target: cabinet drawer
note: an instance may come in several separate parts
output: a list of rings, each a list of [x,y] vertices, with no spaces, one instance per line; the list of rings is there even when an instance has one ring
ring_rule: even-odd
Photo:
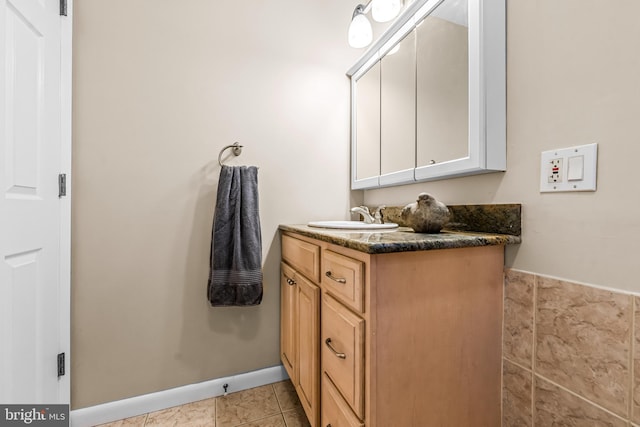
[[[320,260],[320,250],[319,246],[306,242],[283,234],[282,239],[282,259],[311,280],[317,283],[319,282]]]
[[[360,312],[363,312],[363,262],[328,250],[322,251],[322,272],[321,283],[328,291],[350,307]]]
[[[364,342],[365,322],[339,302],[323,292],[322,301],[321,331],[322,347],[321,357],[322,363],[322,369],[340,392],[344,399],[350,406],[357,416],[362,419],[364,415]]]
[[[362,427],[364,426],[351,411],[340,395],[338,391],[326,375],[322,375],[322,403],[321,426],[342,427]]]

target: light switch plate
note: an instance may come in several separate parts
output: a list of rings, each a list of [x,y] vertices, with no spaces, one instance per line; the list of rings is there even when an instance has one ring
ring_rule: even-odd
[[[597,143],[541,152],[540,179],[540,192],[558,192],[581,191],[596,191],[597,159]],[[570,170],[571,167],[576,167],[577,163],[576,158],[582,158],[582,179],[577,179],[575,170]],[[553,168],[559,165],[562,165],[558,178],[554,180],[550,178],[554,173]]]

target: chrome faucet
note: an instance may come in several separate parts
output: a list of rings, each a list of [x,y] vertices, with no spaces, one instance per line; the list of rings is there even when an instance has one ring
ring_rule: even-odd
[[[386,207],[385,205],[381,205],[375,209],[373,214],[374,218],[374,223],[379,224],[383,224],[384,222],[383,214],[382,212]]]
[[[370,224],[374,223],[375,218],[371,215],[367,206],[361,206],[357,207],[354,207],[349,210],[353,213],[358,213],[362,216],[365,223]]]
[[[381,206],[375,209],[373,215],[370,212],[368,206],[360,206],[358,207],[354,207],[349,210],[353,213],[358,213],[362,216],[365,223],[370,224],[383,224],[383,218],[382,211],[386,206]]]

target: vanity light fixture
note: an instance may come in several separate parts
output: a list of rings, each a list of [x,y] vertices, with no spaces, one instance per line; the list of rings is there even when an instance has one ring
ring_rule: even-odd
[[[372,42],[373,36],[372,28],[371,24],[365,15],[365,14],[370,8],[370,3],[366,5],[359,4],[354,10],[352,20],[349,27],[348,34],[349,46],[356,48],[362,48],[367,46]]]
[[[402,0],[371,0],[372,18],[378,22],[387,22],[391,20],[397,16],[402,8]]]
[[[349,46],[356,48],[362,48],[367,46],[373,41],[373,33],[371,24],[366,15],[370,10],[374,20],[378,22],[386,22],[395,18],[399,13],[402,8],[402,0],[371,0],[365,5],[360,3],[354,10],[348,32]]]

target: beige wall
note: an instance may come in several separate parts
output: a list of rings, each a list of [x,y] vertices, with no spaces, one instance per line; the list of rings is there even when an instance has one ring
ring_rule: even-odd
[[[279,364],[279,240],[276,226],[281,223],[299,223],[314,219],[347,218],[351,202],[349,188],[349,83],[345,73],[362,52],[348,48],[346,41],[347,28],[355,3],[342,0],[295,0],[261,1],[79,0],[75,2],[74,67],[72,354],[72,406],[79,408]],[[219,168],[216,161],[220,148],[235,141],[245,144],[243,155],[230,163],[258,165],[264,265],[264,301],[256,308],[209,308],[206,298],[211,226]]]
[[[330,218],[346,218],[348,207],[362,200],[363,192],[349,192],[349,86],[344,73],[362,52],[347,48],[346,29],[356,1],[332,0],[293,0],[234,2],[147,0],[79,0],[75,2],[74,71],[74,124],[72,334],[72,406],[78,408],[278,364],[278,224]],[[640,291],[638,253],[640,203],[635,192],[640,173],[634,158],[640,157],[640,83],[639,28],[640,4],[634,0],[617,0],[615,7],[604,8],[596,0],[508,0],[508,172],[364,192],[367,204],[403,204],[413,201],[420,191],[430,191],[448,204],[520,202],[524,207],[524,243],[508,249],[507,265],[523,270],[627,290]],[[255,308],[209,308],[205,296],[212,214],[218,173],[216,158],[221,147],[238,140],[246,146],[236,163],[259,165],[265,284],[264,304]],[[593,142],[600,143],[597,193],[539,194],[538,189],[540,151]]]
[[[603,7],[602,2],[595,0],[508,0],[507,73],[507,143],[508,147],[507,172],[369,191],[365,192],[365,203],[370,204],[402,205],[413,201],[420,192],[427,191],[448,204],[517,202],[523,204],[523,244],[507,249],[507,265],[518,269],[623,290],[640,291],[640,218],[640,200],[637,189],[640,182],[640,78],[640,58],[638,54],[640,3],[635,0],[620,0]],[[599,144],[597,193],[539,194],[540,151],[594,142]]]

